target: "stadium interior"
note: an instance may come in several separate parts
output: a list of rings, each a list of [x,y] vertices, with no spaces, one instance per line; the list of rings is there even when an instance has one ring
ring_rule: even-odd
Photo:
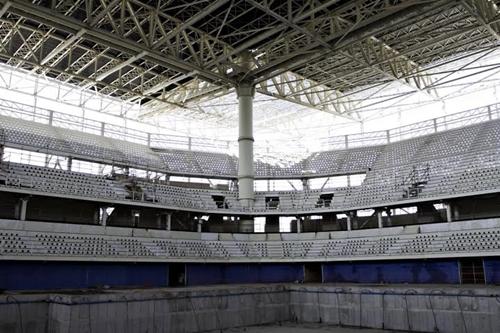
[[[0,0],[0,332],[296,332],[389,332],[500,333],[500,11],[500,1],[488,0],[157,0]]]

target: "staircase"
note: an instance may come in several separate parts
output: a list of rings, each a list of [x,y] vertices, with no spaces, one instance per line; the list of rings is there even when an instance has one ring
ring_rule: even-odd
[[[419,167],[413,166],[413,168],[407,177],[403,181],[401,185],[403,189],[403,198],[407,199],[410,198],[415,198],[419,196],[422,191],[428,183],[430,179],[430,166],[426,165],[425,167]]]
[[[485,284],[485,279],[483,262],[481,258],[464,258],[460,260],[460,276],[462,284]]]

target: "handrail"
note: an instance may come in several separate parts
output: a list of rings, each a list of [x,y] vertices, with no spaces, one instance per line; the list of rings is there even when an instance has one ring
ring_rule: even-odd
[[[94,134],[141,144],[154,148],[165,148],[207,151],[207,149],[221,153],[229,153],[231,146],[230,141],[199,137],[189,137],[148,132],[72,115],[35,106],[6,100],[0,98],[0,115],[8,116],[50,125],[57,127],[76,130],[86,133]],[[500,119],[500,102],[472,109],[385,130],[319,138],[318,151],[344,149],[380,145],[430,134],[496,119]]]

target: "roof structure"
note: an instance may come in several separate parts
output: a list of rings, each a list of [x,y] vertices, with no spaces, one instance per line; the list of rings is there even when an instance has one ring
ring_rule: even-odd
[[[384,97],[383,101],[392,100],[416,93],[433,102],[441,98],[438,87],[443,79],[464,67],[462,63],[452,68],[447,67],[447,74],[437,73],[436,68],[458,62],[464,55],[482,54],[498,48],[500,37],[500,18],[496,0],[310,0],[306,1],[288,0],[143,1],[133,0],[0,0],[0,59],[7,64],[130,102],[142,104],[141,117],[147,117],[178,109],[203,114],[202,104],[233,92],[235,86],[244,81],[254,81],[258,93],[352,119],[359,119],[356,102],[361,96],[365,100],[373,98],[375,103],[383,102],[376,89],[389,85],[398,87],[397,93]],[[242,62],[242,54],[247,54],[250,64]]]

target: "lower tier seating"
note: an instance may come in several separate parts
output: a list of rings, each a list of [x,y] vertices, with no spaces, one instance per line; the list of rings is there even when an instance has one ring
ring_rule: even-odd
[[[479,220],[447,224],[445,229],[441,224],[433,225],[385,228],[376,232],[365,230],[346,232],[319,233],[312,237],[307,234],[297,235],[296,240],[274,240],[264,241],[224,234],[224,240],[217,240],[221,237],[214,233],[209,240],[183,238],[187,234],[162,231],[156,231],[151,235],[133,236],[132,232],[123,228],[109,228],[94,226],[76,226],[37,222],[26,227],[29,222],[20,222],[12,223],[0,221],[0,256],[31,258],[48,257],[107,259],[123,258],[132,260],[183,259],[211,261],[224,260],[305,260],[374,259],[401,257],[439,257],[448,253],[454,256],[469,256],[475,253],[486,255],[498,255],[500,251],[500,220]]]

